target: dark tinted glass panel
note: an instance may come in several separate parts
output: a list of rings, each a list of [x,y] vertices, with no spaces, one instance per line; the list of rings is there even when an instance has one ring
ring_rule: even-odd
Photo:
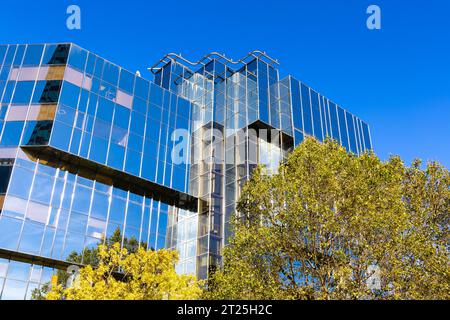
[[[48,144],[53,124],[53,121],[41,121],[37,122],[33,121],[34,122],[27,122],[24,132],[24,135],[22,141],[22,145],[46,145]]]
[[[12,168],[12,166],[10,165],[0,165],[0,194],[5,194],[7,189],[11,174]]]
[[[46,46],[44,54],[42,63],[44,64],[53,65],[63,65],[67,63],[67,59],[70,47],[70,45],[66,44],[62,44],[60,45],[50,45]]]
[[[58,80],[53,80],[49,81],[37,81],[32,101],[32,103],[57,103],[60,95],[62,82]]]

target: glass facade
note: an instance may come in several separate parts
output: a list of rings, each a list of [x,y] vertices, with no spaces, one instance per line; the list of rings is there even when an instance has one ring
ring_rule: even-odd
[[[257,164],[264,164],[270,172],[275,172],[282,159],[309,134],[322,141],[327,137],[335,138],[350,152],[357,154],[372,148],[369,125],[291,76],[280,79],[276,61],[257,50],[237,62],[217,54],[210,54],[195,63],[173,54],[166,55],[152,69],[154,81],[147,80],[73,44],[44,44],[40,45],[0,45],[0,299],[28,299],[32,290],[47,282],[55,270],[64,267],[72,253],[92,249],[119,230],[123,246],[131,239],[148,249],[173,248],[180,252],[179,273],[195,273],[201,278],[206,278],[211,270],[221,263],[221,251],[229,236],[229,221],[235,213],[236,203],[243,185]]]

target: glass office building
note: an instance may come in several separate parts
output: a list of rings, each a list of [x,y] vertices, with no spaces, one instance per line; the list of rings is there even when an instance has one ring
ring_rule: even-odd
[[[275,172],[280,161],[308,135],[322,140],[329,136],[337,140],[350,152],[357,154],[372,148],[369,128],[366,123],[304,84],[290,76],[280,79],[277,68],[278,62],[262,52],[254,51],[237,62],[213,52],[195,63],[175,54],[168,54],[150,69],[154,79],[147,80],[73,44],[0,45],[0,299],[29,299],[33,290],[48,282],[56,270],[68,268],[73,253],[80,254],[119,233],[123,245],[134,243],[149,249],[174,248],[181,254],[177,272],[194,274],[205,279],[211,270],[221,263],[221,251],[229,236],[229,223],[242,187],[257,164],[264,164],[270,172]]]

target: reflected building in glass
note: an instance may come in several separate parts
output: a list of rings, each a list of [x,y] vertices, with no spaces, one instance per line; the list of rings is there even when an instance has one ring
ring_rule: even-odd
[[[72,253],[83,253],[114,235],[126,246],[131,243],[151,249],[171,248],[179,250],[180,260],[176,270],[181,273],[192,273],[203,279],[221,263],[221,251],[230,235],[229,225],[242,187],[257,164],[264,164],[270,172],[275,172],[280,161],[308,135],[323,141],[328,136],[337,140],[350,152],[357,154],[372,148],[369,128],[366,123],[291,76],[280,79],[276,60],[257,50],[236,62],[216,53],[209,54],[195,63],[173,54],[168,54],[149,70],[155,75],[151,82],[73,44],[44,44],[40,45],[0,45],[0,299],[30,299],[33,290],[49,282],[56,269],[67,269]]]

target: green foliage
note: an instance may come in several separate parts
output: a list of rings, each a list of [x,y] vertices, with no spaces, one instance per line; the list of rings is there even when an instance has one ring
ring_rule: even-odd
[[[398,156],[383,162],[371,152],[358,156],[349,153],[335,142],[330,140],[320,143],[310,137],[294,151],[281,166],[277,174],[269,175],[260,167],[255,170],[251,179],[244,187],[238,206],[239,217],[234,223],[234,234],[224,252],[224,267],[210,278],[204,297],[208,299],[450,299],[449,225],[450,199],[450,175],[448,170],[436,163],[429,163],[423,171],[419,160],[410,167],[406,167]],[[369,270],[379,270],[379,286],[367,285],[377,274]]]

